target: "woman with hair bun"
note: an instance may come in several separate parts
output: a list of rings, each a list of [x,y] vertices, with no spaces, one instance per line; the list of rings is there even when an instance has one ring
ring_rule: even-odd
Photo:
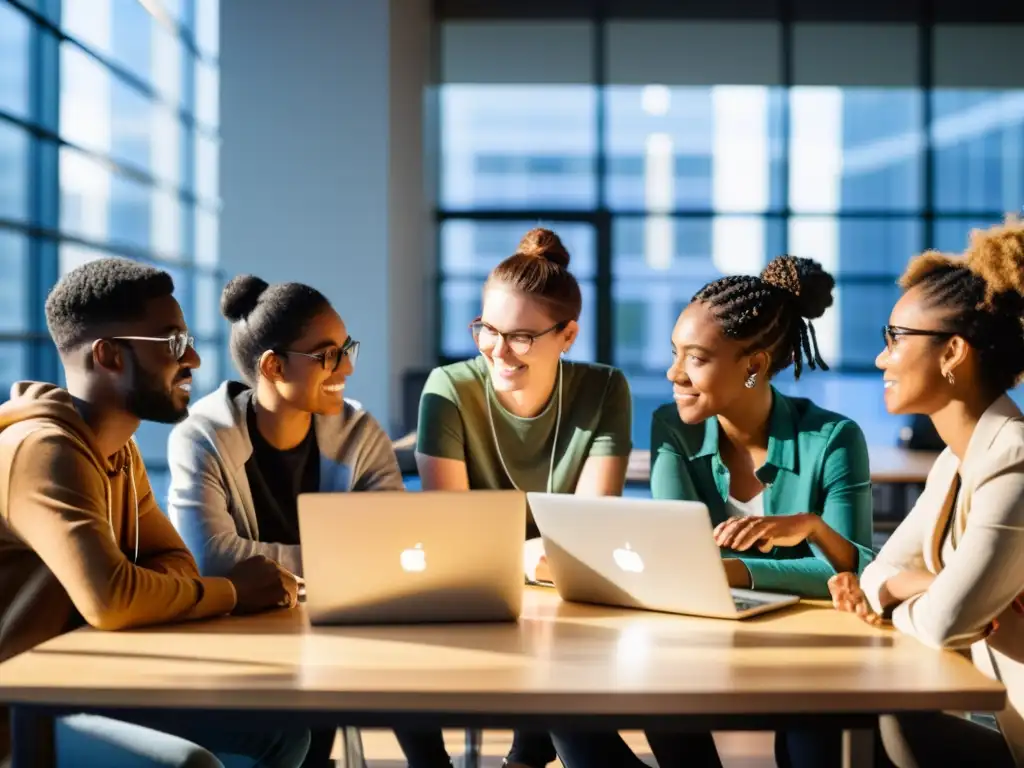
[[[812,323],[831,306],[834,279],[814,260],[780,255],[757,276],[726,276],[703,287],[679,316],[671,338],[673,362],[668,371],[674,402],[658,409],[652,418],[651,485],[654,498],[699,501],[707,506],[730,586],[819,598],[829,596],[828,579],[841,571],[860,572],[872,558],[872,504],[868,451],[862,430],[851,419],[822,409],[809,400],[782,395],[770,381],[792,365],[797,379],[806,367],[824,369]],[[779,766],[827,768],[841,764],[841,732],[830,729],[780,731],[774,745]],[[555,734],[555,742],[567,768],[642,765],[618,735]],[[711,733],[648,732],[648,741],[659,765],[722,766]]]
[[[480,353],[476,358],[434,369],[426,383],[420,404],[416,458],[424,490],[512,489],[595,495],[622,495],[631,445],[631,399],[626,379],[620,371],[608,366],[562,360],[577,338],[582,301],[579,283],[569,270],[570,255],[555,232],[539,228],[526,233],[515,252],[492,270],[484,286],[482,312],[470,329]],[[540,768],[557,758],[549,734],[517,732],[505,763]],[[432,768],[449,764],[440,732],[435,732],[431,752],[414,751],[399,734],[411,768]],[[538,531],[530,515],[526,529],[529,577],[547,578]]]
[[[947,447],[934,464],[918,501],[859,579],[852,572],[835,576],[830,585],[835,606],[874,624],[888,623],[932,648],[970,649],[975,666],[1007,687],[1007,707],[996,715],[998,730],[945,713],[891,716],[881,718],[881,737],[889,757],[899,768],[965,765],[1024,766],[1024,414],[1006,394],[1024,378],[1024,223],[1012,220],[1005,225],[974,232],[963,258],[928,252],[912,260],[900,282],[904,291],[883,330],[885,345],[875,364],[883,371],[885,405],[890,414],[927,414]]]
[[[224,575],[236,564],[255,555],[264,555],[300,577],[302,572],[297,506],[298,494],[312,492],[403,490],[402,477],[388,436],[369,414],[344,399],[346,380],[353,374],[360,344],[350,336],[342,319],[319,290],[297,283],[268,284],[257,276],[243,275],[230,280],[222,293],[221,312],[231,324],[230,347],[234,361],[245,382],[228,381],[193,405],[187,418],[172,430],[167,449],[171,475],[168,504],[170,518],[195,557],[203,575]],[[328,765],[335,730],[316,731],[305,766]]]

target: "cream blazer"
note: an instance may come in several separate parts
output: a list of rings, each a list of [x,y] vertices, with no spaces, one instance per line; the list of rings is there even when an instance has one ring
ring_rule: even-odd
[[[1024,765],[1024,617],[1018,597],[1024,592],[1024,416],[1009,397],[1002,396],[983,414],[970,440],[962,464],[948,448],[939,456],[930,472],[922,495],[874,560],[864,571],[860,583],[874,609],[881,614],[880,594],[883,583],[903,569],[924,569],[937,575],[927,591],[898,605],[891,615],[895,628],[934,648],[970,648],[974,665],[986,675],[1003,683],[1008,691],[1008,706],[995,716],[1019,767]],[[957,496],[955,482],[958,472],[962,481]]]

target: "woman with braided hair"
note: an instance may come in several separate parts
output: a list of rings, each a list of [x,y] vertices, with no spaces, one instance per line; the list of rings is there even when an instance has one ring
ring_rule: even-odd
[[[673,362],[666,375],[672,384],[674,402],[657,409],[652,421],[651,485],[654,498],[699,501],[708,507],[730,586],[827,598],[829,578],[839,572],[860,572],[871,559],[872,507],[868,452],[862,431],[853,421],[822,409],[807,399],[786,397],[771,385],[772,378],[792,365],[798,378],[805,368],[824,368],[811,321],[822,316],[833,300],[834,279],[814,260],[784,256],[773,259],[759,276],[727,276],[704,286],[680,315],[671,337]],[[569,768],[606,768],[641,765],[618,735],[555,734],[556,749]],[[779,732],[775,749],[778,766],[828,767],[841,764],[841,732],[833,729]],[[722,766],[711,733],[647,732],[648,742],[661,768],[676,766]]]
[[[885,405],[891,414],[927,414],[947,447],[932,467],[921,497],[859,580],[852,572],[835,576],[830,583],[834,605],[875,625],[890,622],[897,629],[934,648],[970,649],[974,664],[987,676],[1002,681],[1008,692],[1008,706],[996,715],[998,730],[948,714],[882,717],[880,730],[887,755],[899,768],[971,765],[1024,766],[1024,415],[1007,394],[1024,376],[1024,223],[1012,220],[1005,225],[973,233],[964,258],[930,252],[913,259],[901,281],[904,291],[884,328],[885,345],[876,362],[885,380]]]
[[[867,446],[860,428],[847,418],[821,409],[807,399],[785,397],[770,384],[773,377],[792,365],[797,379],[806,367],[828,369],[819,352],[812,321],[822,316],[832,302],[834,279],[813,260],[783,255],[772,260],[759,276],[727,276],[703,287],[680,316],[672,336],[674,362],[667,374],[673,385],[674,403],[658,409],[653,416],[651,485],[654,498],[696,500],[708,506],[731,586],[785,592],[811,597],[828,597],[828,579],[837,572],[858,571],[871,559],[872,504]]]

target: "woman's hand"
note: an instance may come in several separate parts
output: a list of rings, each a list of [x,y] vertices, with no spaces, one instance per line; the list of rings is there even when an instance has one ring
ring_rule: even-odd
[[[821,521],[816,514],[796,514],[764,517],[760,516],[744,517],[733,517],[718,525],[714,530],[715,541],[718,546],[736,551],[745,551],[755,547],[762,552],[768,552],[775,547],[792,547],[812,537]]]
[[[871,626],[880,626],[884,620],[872,609],[865,594],[860,587],[858,577],[853,573],[845,572],[837,574],[829,579],[828,584],[834,607],[840,611],[853,613]]]

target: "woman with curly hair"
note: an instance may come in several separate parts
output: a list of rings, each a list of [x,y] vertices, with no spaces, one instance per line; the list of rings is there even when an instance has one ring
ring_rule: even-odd
[[[859,580],[853,572],[837,575],[830,584],[835,607],[855,614],[872,624],[890,622],[897,629],[934,648],[970,649],[974,664],[987,676],[1002,681],[1008,692],[1008,705],[996,715],[998,730],[949,714],[882,717],[881,734],[889,758],[900,768],[961,765],[1024,766],[1024,436],[1024,415],[1007,394],[1024,375],[1024,223],[1012,220],[1004,226],[974,232],[963,258],[928,251],[911,262],[900,283],[904,291],[884,328],[885,345],[875,364],[884,372],[886,409],[893,414],[927,414],[947,447],[931,469],[923,494]]]
[[[828,369],[820,355],[812,321],[821,317],[833,301],[834,278],[813,260],[780,255],[757,276],[726,276],[703,287],[679,316],[671,338],[673,362],[667,373],[675,401],[656,410],[652,422],[651,485],[654,498],[703,502],[711,515],[716,543],[723,549],[723,566],[731,587],[827,597],[829,578],[840,572],[860,572],[871,559],[872,509],[868,451],[862,430],[850,419],[823,409],[807,399],[784,396],[770,384],[776,375],[793,365],[795,378],[807,367]],[[777,734],[775,750],[778,765],[824,768],[841,763],[841,731],[832,729],[792,730]],[[570,768],[640,765],[637,759],[617,735],[555,734],[556,749]],[[648,741],[660,766],[722,766],[710,733],[647,732]]]

